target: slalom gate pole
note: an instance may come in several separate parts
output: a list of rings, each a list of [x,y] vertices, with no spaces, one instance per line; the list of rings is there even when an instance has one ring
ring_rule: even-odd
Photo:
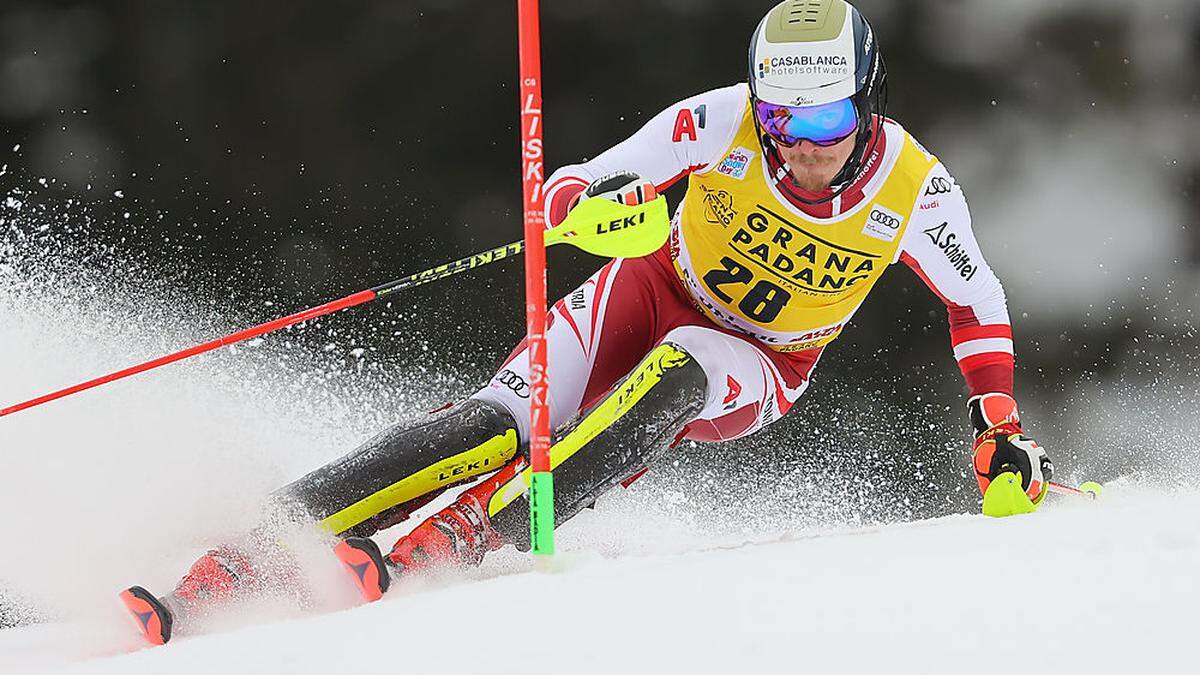
[[[518,0],[519,78],[524,227],[525,239],[529,243],[525,259],[525,273],[527,340],[530,378],[530,450],[531,472],[529,494],[532,553],[541,557],[554,554],[554,511],[553,476],[550,470],[550,427],[548,398],[546,338],[545,334],[547,306],[545,246],[542,235],[546,224],[544,212],[544,152],[542,126],[542,105],[539,10],[538,0]]]

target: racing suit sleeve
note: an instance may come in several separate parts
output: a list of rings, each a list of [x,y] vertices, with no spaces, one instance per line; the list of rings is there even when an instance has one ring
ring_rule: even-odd
[[[654,183],[660,192],[692,172],[705,170],[721,159],[718,155],[730,144],[743,116],[748,97],[745,83],[706,92],[681,101],[660,112],[630,137],[588,161],[559,168],[547,179],[545,199],[548,228],[562,222],[573,198],[593,181],[614,171],[630,171]]]
[[[966,200],[960,188],[943,165],[938,163],[930,173],[922,187],[908,227],[902,238],[899,256],[947,306],[951,341],[955,358],[972,395],[996,392],[1012,395],[1014,361],[1012,332],[1003,286],[985,260],[971,228],[971,218]]]

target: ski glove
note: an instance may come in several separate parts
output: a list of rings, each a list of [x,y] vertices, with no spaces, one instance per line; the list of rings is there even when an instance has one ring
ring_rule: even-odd
[[[967,401],[971,419],[976,432],[973,463],[979,488],[984,497],[984,512],[990,515],[1006,515],[1031,511],[1039,505],[1045,497],[1053,470],[1053,465],[1044,449],[1022,432],[1016,403],[1011,396],[1001,393],[991,393],[972,397]],[[1016,495],[1005,498],[1000,489],[989,495],[992,482],[1006,473],[1016,475],[1028,502]]]
[[[573,208],[584,199],[597,197],[611,200],[624,205],[635,206],[649,202],[657,197],[657,191],[653,183],[640,177],[635,173],[624,171],[617,171],[601,177],[592,182],[586,189],[575,196],[568,205],[568,211]]]

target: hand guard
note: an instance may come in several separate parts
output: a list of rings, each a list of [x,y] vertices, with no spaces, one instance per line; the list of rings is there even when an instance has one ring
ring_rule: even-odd
[[[973,465],[980,490],[984,497],[984,514],[1000,516],[1033,511],[1044,500],[1053,471],[1053,466],[1044,449],[1031,439],[1022,433],[1015,401],[1006,394],[993,393],[971,398],[968,402],[972,422],[976,430]],[[992,487],[997,478],[1003,483]]]
[[[576,206],[581,200],[596,197],[607,199],[629,206],[635,206],[649,202],[656,198],[658,194],[654,184],[631,172],[623,171],[618,171],[601,177],[591,183],[586,189],[575,196],[568,205],[568,211]]]

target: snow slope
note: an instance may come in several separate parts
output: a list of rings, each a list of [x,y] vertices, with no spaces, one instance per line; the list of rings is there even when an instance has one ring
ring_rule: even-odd
[[[710,549],[695,541],[692,550],[609,558],[577,549],[580,540],[567,536],[561,570],[554,573],[528,571],[516,556],[488,565],[472,579],[421,580],[373,605],[179,639],[168,646],[108,657],[86,657],[84,628],[50,624],[0,632],[0,661],[6,672],[135,673],[332,673],[349,669],[396,673],[831,672],[1193,672],[1194,609],[1200,601],[1200,494],[1157,494],[1135,485],[1119,485],[1098,505],[1060,499],[1035,516],[995,520],[970,515],[867,529],[837,531]],[[624,496],[616,509],[585,515],[588,530],[616,531],[638,500]]]
[[[889,490],[885,473],[866,476],[869,490],[833,465],[822,473],[748,477],[718,471],[674,483],[655,472],[560,529],[558,573],[532,572],[529,559],[510,551],[491,556],[479,570],[406,581],[379,604],[354,609],[353,593],[325,550],[306,551],[323,588],[322,611],[301,614],[276,607],[239,607],[198,635],[179,638],[166,648],[140,650],[114,595],[131,582],[165,591],[200,551],[255,519],[260,495],[349,449],[381,426],[468,392],[469,384],[379,366],[362,355],[369,342],[342,334],[334,322],[282,334],[264,344],[226,349],[6,418],[0,426],[0,625],[18,619],[28,625],[0,630],[0,673],[325,673],[358,670],[441,673],[741,672],[745,671],[906,672],[1189,672],[1200,566],[1200,492],[1167,491],[1151,478],[1123,479],[1097,504],[1055,497],[1037,515],[996,521],[970,516],[861,528],[865,503],[907,501]],[[0,322],[0,403],[13,402],[249,325],[219,300],[205,305],[182,278],[153,283],[146,269],[102,251],[66,251],[39,225],[61,220],[8,200],[0,210]],[[1111,462],[1195,483],[1195,369],[1167,361],[1172,381],[1135,362],[1147,385],[1078,390],[1086,434],[1072,445]],[[875,420],[877,435],[851,435],[843,446],[811,444],[797,450],[860,453],[905,420]],[[1139,448],[1135,463],[1106,455]],[[1066,414],[1056,409],[1040,416],[1049,423]],[[401,532],[380,534],[385,547]],[[974,500],[973,485],[956,484]],[[862,419],[837,423],[859,429]]]

